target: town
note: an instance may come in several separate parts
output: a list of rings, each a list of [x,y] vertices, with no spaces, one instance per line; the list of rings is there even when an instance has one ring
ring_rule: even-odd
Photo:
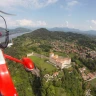
[[[56,56],[53,52],[49,53],[49,57],[47,57],[43,55],[41,55],[33,52],[29,54],[26,55],[29,56],[36,56],[42,58],[46,58],[50,60],[46,62],[50,62],[50,65],[51,63],[54,67],[59,68],[62,70],[64,68],[70,68],[72,65],[71,58],[67,57],[63,58],[65,57],[59,56],[56,54]],[[94,73],[86,71],[89,70],[85,67],[81,67],[83,68],[79,68],[79,71],[84,81],[90,81],[96,78],[96,72],[92,72]],[[59,72],[54,72],[53,75],[47,74],[46,73],[44,77],[48,80],[45,82],[49,82],[48,81],[53,79],[55,77],[59,75]],[[90,54],[93,58],[94,56],[95,58],[96,52],[92,52],[94,51],[90,52]],[[61,79],[60,77],[59,79]]]
[[[82,77],[85,81],[89,81],[96,78],[96,72],[90,73],[92,72],[87,72],[87,71],[86,67],[82,67],[84,68],[79,68],[80,74],[81,72]]]

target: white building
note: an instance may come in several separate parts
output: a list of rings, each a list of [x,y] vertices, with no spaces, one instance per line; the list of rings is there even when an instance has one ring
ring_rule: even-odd
[[[71,58],[64,58],[57,55],[54,55],[54,53],[50,53],[49,61],[55,65],[61,68],[61,69],[65,68],[69,68],[71,65]]]
[[[33,56],[34,53],[33,52],[26,55],[28,56],[26,57]]]
[[[8,43],[7,47],[9,47],[10,48],[13,44],[13,42],[12,39],[10,43]]]
[[[8,43],[7,47],[11,47],[13,44],[14,43]]]

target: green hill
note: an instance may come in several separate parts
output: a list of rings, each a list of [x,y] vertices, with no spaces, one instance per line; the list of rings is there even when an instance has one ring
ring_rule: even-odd
[[[88,53],[88,51],[95,51],[96,49],[96,43],[95,39],[93,39],[84,35],[79,34],[75,33],[67,32],[69,33],[54,31],[48,31],[47,29],[41,28],[29,33],[25,34],[16,38],[13,40],[14,44],[11,48],[8,48],[4,51],[8,54],[21,59],[22,57],[26,56],[27,53],[34,52],[45,55],[45,56],[49,56],[49,52],[52,51],[57,54],[61,56],[68,56],[72,58],[72,62],[74,62],[76,63],[78,67],[77,68],[74,64],[71,70],[72,72],[71,74],[69,69],[63,69],[60,74],[62,74],[47,83],[46,84],[46,80],[44,77],[44,73],[46,73],[45,71],[49,72],[52,68],[52,70],[51,74],[55,73],[54,72],[54,68],[48,65],[44,66],[45,62],[47,61],[41,58],[33,57],[35,63],[36,62],[37,62],[36,66],[41,70],[41,78],[39,79],[34,76],[30,73],[25,71],[22,66],[22,65],[17,64],[10,61],[8,61],[8,66],[15,85],[19,94],[19,96],[84,96],[84,93],[86,89],[86,85],[82,79],[80,74],[78,70],[79,67],[86,66],[89,70],[94,71],[96,68],[95,60],[94,59],[88,63],[88,60],[91,60],[91,58]],[[80,53],[85,53],[87,57],[85,59],[80,57]],[[47,66],[51,68],[50,69],[50,70],[47,70],[46,67]],[[42,66],[45,68],[46,69],[40,68],[41,65],[41,68]],[[60,81],[58,81],[58,78],[61,78]],[[55,70],[56,71],[60,71],[59,69],[57,70]],[[58,88],[58,93],[57,91]]]

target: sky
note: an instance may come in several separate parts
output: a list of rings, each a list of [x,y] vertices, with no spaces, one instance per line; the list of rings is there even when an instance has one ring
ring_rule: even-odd
[[[0,15],[4,16],[7,22],[8,26],[8,28],[24,27],[28,28],[39,27],[49,28],[58,27],[65,27],[78,29],[83,30],[96,30],[96,0],[4,0],[0,1],[0,10],[10,13],[15,14],[15,16],[3,15],[5,14],[0,13]],[[2,27],[4,24],[0,17],[0,26]]]

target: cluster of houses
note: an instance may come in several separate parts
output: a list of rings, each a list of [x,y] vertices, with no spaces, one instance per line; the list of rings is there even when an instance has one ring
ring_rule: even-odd
[[[47,74],[43,77],[47,79],[46,82],[47,82],[54,79],[55,76],[56,78],[59,74],[59,72],[54,72],[53,75],[51,75]],[[60,78],[59,77],[59,79],[60,79]]]
[[[86,73],[86,67],[82,67],[84,68],[79,68],[80,74],[81,72],[82,77],[85,81],[88,80],[89,81],[95,78],[96,78],[96,72],[90,73]]]
[[[53,45],[53,50],[60,52],[71,53],[75,53],[80,54],[78,55],[82,58],[86,58],[84,59],[88,58],[86,57],[90,58],[94,58],[92,59],[96,58],[96,51],[92,51],[91,49],[86,47],[84,48],[81,46],[77,47],[76,45],[75,47],[75,43],[78,41],[73,41],[75,42],[71,44],[67,43],[64,43],[63,41],[63,43],[58,40],[59,41],[51,42],[52,47]],[[88,56],[89,56],[91,57],[89,57]]]
[[[90,57],[95,58],[96,58],[96,51],[91,51],[89,52],[90,56]]]
[[[50,53],[49,61],[56,66],[62,69],[64,68],[68,68],[71,67],[71,58],[68,57],[66,58],[56,55],[53,54],[55,53]]]
[[[38,54],[31,52],[33,53],[27,54],[27,58],[29,56],[33,56],[34,55],[35,56],[44,58],[49,59],[50,62],[55,66],[59,67],[60,69],[67,68],[71,67],[71,58],[68,57],[66,58],[53,54],[55,53],[50,53],[49,57],[47,57],[43,55]]]

